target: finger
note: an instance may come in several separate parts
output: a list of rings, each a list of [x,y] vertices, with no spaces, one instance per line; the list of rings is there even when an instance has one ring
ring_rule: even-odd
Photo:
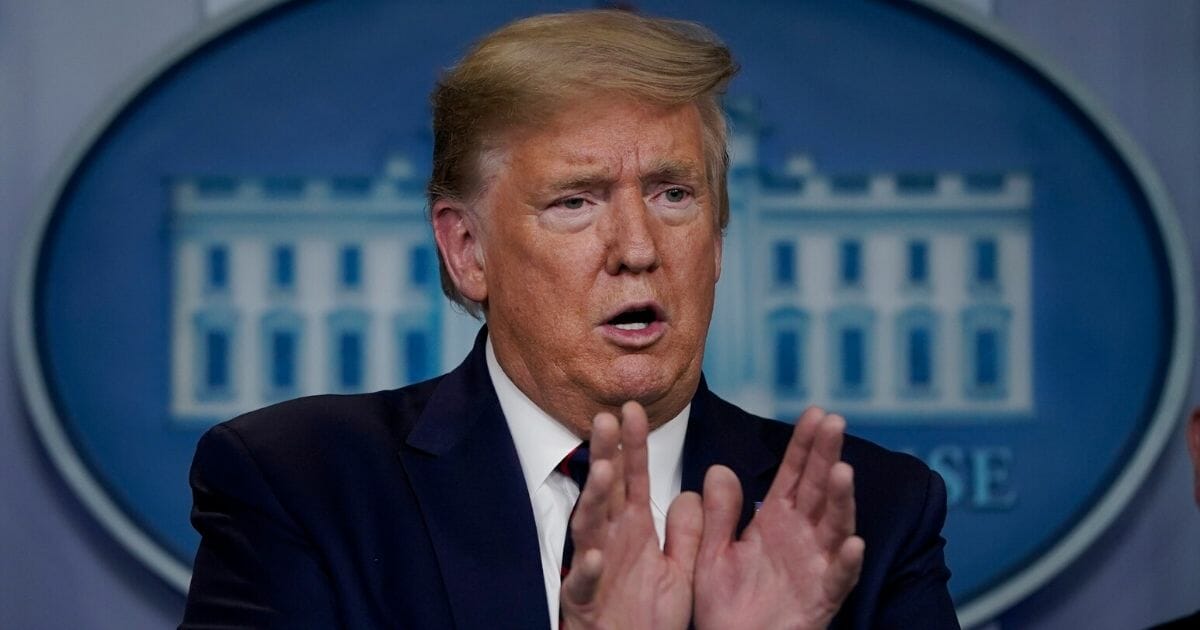
[[[855,504],[853,492],[853,468],[845,462],[837,462],[830,471],[828,485],[828,495],[824,512],[817,528],[818,542],[824,550],[835,550],[849,537],[855,533]]]
[[[626,503],[626,486],[623,474],[623,459],[624,455],[618,451],[613,461],[613,478],[612,489],[609,494],[608,506],[608,519],[614,519],[624,510]]]
[[[780,466],[764,500],[764,504],[787,499],[794,497],[795,489],[806,464],[814,439],[817,426],[825,415],[822,409],[815,407],[808,407],[797,422]]]
[[[703,522],[699,553],[701,558],[713,558],[733,539],[741,511],[742,495],[740,484],[734,472],[725,466],[715,465],[710,467],[705,476],[702,501],[703,511]]]
[[[648,421],[644,410],[638,402],[630,401],[622,406],[621,441],[621,454],[623,461],[626,500],[635,507],[645,507],[648,512],[650,494],[649,485],[647,437],[648,429]]]
[[[589,446],[591,462],[595,462],[599,460],[612,460],[617,454],[620,435],[619,422],[615,416],[607,412],[601,412],[594,417],[592,425],[592,432]]]
[[[592,548],[599,547],[605,536],[608,523],[608,505],[613,488],[614,473],[611,462],[603,459],[593,465],[582,493],[579,498],[569,524],[573,542],[575,546],[575,553],[572,559],[572,567],[582,553]]]
[[[704,518],[701,497],[694,492],[682,492],[670,505],[666,518],[664,554],[677,563],[689,580],[693,574],[703,528]]]
[[[606,412],[600,412],[593,420],[592,438],[590,445],[590,470],[594,470],[596,462],[607,461],[613,466],[614,478],[612,489],[607,495],[607,508],[609,516],[614,516],[620,512],[624,502],[624,482],[620,474],[615,474],[622,471],[622,457],[619,449],[620,437],[620,426],[616,417]]]
[[[594,600],[599,589],[600,579],[603,572],[603,553],[598,549],[590,549],[574,564],[571,571],[563,581],[562,590],[563,609],[567,609],[573,606],[580,606],[589,604]]]
[[[828,493],[828,478],[833,465],[840,461],[840,457],[845,425],[844,419],[836,415],[830,415],[825,418],[816,429],[816,435],[803,472],[796,488],[795,500],[796,509],[813,519],[819,519],[824,510]]]
[[[833,559],[823,579],[823,586],[827,596],[832,603],[840,605],[858,581],[864,557],[865,545],[863,539],[857,536],[852,536],[843,542]]]

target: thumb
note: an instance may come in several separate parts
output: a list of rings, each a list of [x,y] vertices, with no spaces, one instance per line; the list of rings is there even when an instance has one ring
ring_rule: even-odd
[[[742,503],[742,493],[740,484],[735,473],[725,466],[714,465],[707,471],[704,482],[703,504],[703,527],[699,552],[702,557],[713,557],[727,544],[732,541],[740,515]]]
[[[700,543],[704,517],[700,496],[693,492],[683,492],[669,506],[666,522],[666,538],[664,546],[664,553],[679,565],[690,581],[694,571],[696,556]]]

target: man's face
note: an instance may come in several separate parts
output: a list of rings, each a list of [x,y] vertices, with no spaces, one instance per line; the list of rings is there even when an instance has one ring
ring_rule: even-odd
[[[631,399],[641,402],[649,411],[652,427],[668,420],[689,401],[697,386],[720,262],[720,236],[714,224],[716,202],[705,178],[701,120],[695,106],[657,107],[610,97],[571,106],[536,129],[511,133],[494,163],[484,167],[491,176],[478,207],[489,329],[499,360],[515,383],[536,403],[579,434],[588,434],[592,415],[603,408],[614,408]]]

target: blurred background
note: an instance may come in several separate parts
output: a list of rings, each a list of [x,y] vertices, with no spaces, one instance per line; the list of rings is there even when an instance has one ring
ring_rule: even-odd
[[[0,317],[0,471],[0,628],[159,628],[178,622],[183,597],[136,561],[103,530],[64,483],[34,433],[18,387],[10,334],[13,287],[20,248],[70,148],[96,116],[159,63],[164,52],[238,9],[238,0],[113,0],[103,3],[0,1],[0,294],[3,300]],[[1136,4],[1111,0],[1000,0],[963,2],[961,6],[994,20],[1042,58],[1078,80],[1135,140],[1164,181],[1190,249],[1200,247],[1200,3],[1190,0],[1156,0]],[[1084,554],[1039,590],[989,621],[994,628],[1139,628],[1200,608],[1200,512],[1191,500],[1191,472],[1178,423],[1164,451],[1122,514],[1091,544]],[[1184,407],[1200,401],[1200,380],[1193,376]]]

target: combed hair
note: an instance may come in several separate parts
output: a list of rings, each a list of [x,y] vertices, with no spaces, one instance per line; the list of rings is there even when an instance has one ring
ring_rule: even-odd
[[[470,204],[483,192],[485,154],[501,145],[501,134],[552,117],[563,105],[563,94],[572,95],[568,105],[597,92],[626,95],[633,99],[667,107],[695,103],[702,119],[707,181],[717,201],[713,220],[722,232],[728,223],[729,205],[725,179],[728,165],[727,130],[719,99],[737,67],[728,48],[708,29],[693,22],[647,17],[623,10],[593,10],[535,16],[513,22],[480,40],[457,65],[445,71],[432,94],[434,149],[428,195],[431,210],[438,200],[450,199]],[[461,294],[452,282],[439,249],[442,288],[448,298],[479,318],[484,308]]]

